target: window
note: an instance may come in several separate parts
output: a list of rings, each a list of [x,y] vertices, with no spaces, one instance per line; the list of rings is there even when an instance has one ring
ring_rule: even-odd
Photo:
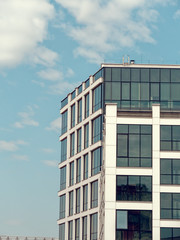
[[[96,118],[92,121],[92,143],[95,143],[102,139],[102,116],[100,116]]]
[[[116,200],[119,201],[152,201],[152,177],[150,176],[117,176],[116,179]]]
[[[89,124],[86,124],[84,127],[84,148],[87,148],[89,145]]]
[[[76,160],[76,183],[80,182],[81,180],[81,158],[80,158]]]
[[[60,168],[60,190],[62,190],[66,188],[66,166],[62,168]]]
[[[79,188],[77,189],[76,190],[76,213],[80,213],[80,188]]]
[[[75,240],[79,240],[80,238],[80,219],[76,219],[75,222]]]
[[[70,180],[69,184],[70,186],[74,185],[74,161],[70,163]]]
[[[161,238],[159,239],[164,240],[175,240],[180,239],[180,228],[160,228]]]
[[[85,89],[89,87],[90,83],[89,79],[88,78],[85,82]]]
[[[160,210],[161,219],[180,219],[180,193],[161,193],[160,196],[160,202],[161,212]]]
[[[78,121],[76,122],[80,123],[82,120],[82,100],[81,98],[78,102],[78,120],[77,118]]]
[[[58,218],[62,219],[65,218],[65,209],[66,195],[65,194],[61,196],[60,197],[60,217]]]
[[[62,162],[66,160],[67,158],[67,138],[66,138],[62,140],[61,143],[61,161],[59,162]]]
[[[101,148],[98,148],[93,151],[92,152],[91,167],[91,175],[95,175],[95,174],[99,173],[99,172],[101,169]]]
[[[180,126],[166,126],[162,125],[160,128],[161,142],[161,151],[180,151]]]
[[[90,217],[90,240],[97,240],[98,238],[98,215],[96,212],[94,215],[93,213]]]
[[[76,91],[74,90],[71,94],[71,100],[73,100],[74,99],[76,95]]]
[[[102,85],[100,85],[94,89],[93,92],[93,112],[97,111],[98,109],[102,108]]]
[[[77,130],[77,153],[81,151],[81,128]]]
[[[64,134],[67,130],[67,121],[68,111],[64,111],[66,112],[62,113],[62,123],[61,132],[62,130],[61,134]]]
[[[88,185],[84,185],[86,186],[83,186],[83,211],[86,211],[88,208]]]
[[[71,128],[75,126],[75,105],[74,103],[71,107]]]
[[[121,125],[122,124],[118,125],[117,126],[117,166],[122,167],[151,167],[152,165],[152,129],[151,125],[125,125],[127,124]]]
[[[83,216],[82,222],[83,226],[82,227],[82,240],[87,240],[87,216],[85,216],[84,218]]]
[[[74,156],[75,152],[75,133],[72,133],[70,136],[70,155],[71,157]]]
[[[73,221],[69,221],[68,227],[69,229],[68,234],[69,232],[68,236],[68,240],[73,240]]]
[[[161,182],[161,184],[180,184],[180,159],[161,159],[160,162],[160,170],[161,178],[160,176]]]
[[[65,240],[65,224],[60,224],[59,227],[59,239],[64,240]]]
[[[83,178],[84,180],[88,178],[88,154],[87,154],[85,155],[84,156],[84,171]]]
[[[121,240],[134,239],[139,240],[143,239],[148,240],[152,240],[152,213],[151,211],[129,210],[128,211],[124,210],[117,210],[116,213],[116,240]]]
[[[95,181],[91,183],[91,208],[94,208],[98,206],[98,181]]]
[[[79,95],[82,91],[82,83],[78,88],[78,93]]]
[[[89,95],[88,93],[85,97],[85,118],[89,117]]]
[[[72,191],[70,192],[69,193],[69,216],[72,216],[73,214],[73,208],[74,196],[74,192]]]

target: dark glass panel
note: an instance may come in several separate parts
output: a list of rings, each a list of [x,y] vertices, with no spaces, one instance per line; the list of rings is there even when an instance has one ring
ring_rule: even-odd
[[[171,126],[161,126],[161,127],[160,131],[161,129],[160,134],[161,135],[160,138],[162,140],[171,140]]]
[[[105,82],[105,99],[107,100],[111,100],[112,98],[112,83],[108,82]]]
[[[140,146],[140,136],[138,135],[129,135],[129,157],[139,157],[140,153],[139,151],[140,149],[139,144]]]
[[[120,91],[121,93],[121,87],[120,89],[121,85],[120,84],[122,83],[118,82],[112,82],[112,100],[120,100],[121,96]]]
[[[160,202],[161,208],[171,208],[172,204],[170,203],[172,203],[171,194],[169,193],[161,193],[160,196]]]
[[[129,158],[129,167],[139,167],[140,165],[140,159],[138,158]]]
[[[171,239],[172,237],[172,229],[170,228],[161,228],[160,230],[161,236],[161,240],[173,240]]]
[[[128,152],[127,145],[128,147],[127,138],[128,140],[127,135],[118,135],[118,148],[117,150],[118,156],[125,156],[123,157],[127,156]]]
[[[158,101],[159,99],[159,83],[151,83],[151,95],[150,100],[154,101]]]
[[[133,69],[132,67],[131,72],[131,81],[138,81],[139,83],[140,79],[140,69]]]
[[[179,209],[180,211],[180,194],[178,193],[174,193],[173,196],[173,208]],[[179,215],[179,217],[180,217],[180,216]]]
[[[152,229],[152,215],[151,211],[141,211],[140,218],[140,227],[141,231],[151,231]]]
[[[173,219],[180,219],[180,209],[174,209],[172,215],[173,213]]]
[[[171,151],[171,141],[163,141],[165,142],[161,141],[160,146],[161,151]]]
[[[163,184],[172,184],[171,175],[161,175],[160,178],[160,183]]]
[[[136,211],[129,211],[128,214],[128,230],[134,230],[132,231],[139,230],[140,226],[140,220],[139,218],[140,212]]]
[[[172,142],[172,150],[175,151],[180,151],[180,142],[179,141],[177,142],[178,141],[174,142],[176,141]]]
[[[121,76],[121,69],[119,68],[112,68],[112,81],[120,81],[121,79],[120,74]]]
[[[171,82],[180,82],[180,69],[171,69]]]
[[[104,68],[105,77],[105,81],[111,81],[111,68]]]
[[[170,209],[161,209],[160,216],[161,219],[172,219],[172,213]]]
[[[144,232],[146,231],[140,233],[141,237],[140,239],[143,240],[152,240],[152,233],[150,232]]]
[[[123,185],[127,185],[127,176],[117,176],[117,186]]]
[[[171,174],[171,160],[169,159],[161,159],[160,166],[160,170],[161,174]]]
[[[123,232],[123,230],[119,231],[117,229],[116,234],[116,240],[128,240],[128,231],[124,230]]]
[[[123,68],[122,71],[122,81],[130,81],[130,69],[128,68]]]
[[[141,91],[141,100],[148,100],[149,102],[149,83],[141,83],[141,87],[140,85],[141,89],[140,88]]]
[[[171,100],[170,97],[170,84],[168,83],[161,83],[161,92],[160,97],[161,101],[170,101]]]
[[[149,82],[149,69],[141,69],[141,82]]]
[[[178,184],[179,186],[180,182],[180,175],[173,175],[173,184]]]
[[[130,84],[128,83],[122,83],[122,100],[129,100],[130,98]]]
[[[117,128],[117,132],[120,133],[128,133],[128,125],[124,125],[126,124],[122,125],[118,125]]]
[[[173,169],[173,174],[180,174],[180,159],[177,159],[173,160],[173,168],[172,171]]]
[[[141,161],[141,167],[151,167],[152,165],[152,159],[150,158],[142,158]]]
[[[127,167],[128,165],[128,158],[117,158],[117,167]]]
[[[152,127],[149,125],[141,125],[141,134],[151,134],[152,132]]]
[[[141,135],[141,157],[151,157],[152,151],[152,142],[151,135]]]
[[[129,125],[129,133],[140,133],[140,125]]]
[[[172,132],[173,136],[172,134],[173,138],[173,141],[178,140],[176,141],[180,141],[180,126],[172,126]]]
[[[161,69],[161,82],[170,82],[170,69]]]
[[[180,101],[180,93],[179,95],[180,91],[180,84],[173,83],[175,84],[171,83],[171,101]]]
[[[141,189],[142,187],[141,191],[146,191],[151,192],[152,190],[152,178],[148,176],[141,176]]]
[[[159,69],[150,69],[150,81],[153,82],[159,82]]]
[[[173,235],[174,239],[180,239],[180,228],[175,228],[171,229],[173,230]]]

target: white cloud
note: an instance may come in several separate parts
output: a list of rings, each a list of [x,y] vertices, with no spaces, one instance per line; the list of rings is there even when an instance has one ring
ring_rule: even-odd
[[[3,151],[8,151],[12,152],[18,150],[19,145],[27,145],[27,143],[21,140],[13,141],[8,141],[0,140],[0,152]]]
[[[75,83],[64,82],[66,81],[62,82],[59,82],[55,84],[51,85],[49,89],[50,89],[50,93],[53,94],[57,95],[62,94],[65,92],[71,92],[78,84],[77,82]]]
[[[35,127],[39,126],[39,123],[31,118],[34,116],[34,112],[31,106],[29,106],[28,105],[27,110],[26,112],[19,112],[18,114],[21,118],[21,120],[17,122],[14,123],[14,126],[17,128],[24,128],[26,126],[35,126]]]
[[[54,69],[48,68],[48,69],[40,71],[39,73],[38,71],[38,75],[42,78],[50,81],[55,81],[64,79],[63,78],[63,76],[62,72],[58,71]]]
[[[155,29],[155,22],[157,21],[158,13],[156,9],[156,5],[164,5],[169,3],[169,0],[154,0],[150,1],[144,0],[110,0],[112,1],[102,0],[55,0],[65,8],[74,18],[76,20],[71,22],[70,18],[65,19],[61,25],[70,37],[71,37],[79,43],[79,47],[75,51],[76,56],[79,55],[88,59],[92,62],[96,62],[101,63],[106,53],[111,52],[124,47],[133,47],[138,42],[155,43],[153,36],[152,29]],[[174,0],[170,1],[174,3]]]
[[[174,17],[174,19],[176,19],[180,18],[180,9],[179,9],[175,12]]]
[[[43,64],[47,61],[47,56],[50,56],[51,60],[57,57],[55,53],[51,51],[46,50],[45,54],[46,56],[40,57],[42,54],[43,48],[38,49],[38,44],[42,44],[43,40],[47,38],[47,33],[48,21],[52,19],[55,15],[54,6],[47,0],[9,0],[4,1],[0,1],[0,17],[1,15],[0,24],[0,30],[1,34],[0,41],[0,67],[10,67],[18,64],[25,60],[30,55],[35,52],[35,48],[39,57],[36,56],[35,62]],[[43,57],[46,59],[44,61]]]
[[[46,130],[51,131],[55,131],[60,133],[61,123],[61,118],[60,117],[51,122],[49,127],[46,127]]]
[[[54,152],[54,149],[48,148],[44,148],[41,150],[45,153],[48,153],[49,154]]]
[[[13,155],[12,158],[16,160],[23,161],[29,161],[28,156],[26,155]]]
[[[57,167],[58,166],[58,162],[53,160],[47,160],[43,161],[44,164],[51,167]]]

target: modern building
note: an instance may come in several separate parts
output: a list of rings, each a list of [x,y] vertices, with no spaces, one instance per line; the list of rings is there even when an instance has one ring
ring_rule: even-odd
[[[58,193],[60,201],[60,211],[58,223],[60,236],[60,240],[160,240],[180,239],[180,65],[153,65],[137,64],[133,61],[129,63],[117,64],[102,64],[100,70],[91,76],[71,93],[61,102],[62,132],[60,137],[61,147],[61,160],[59,164],[60,174],[60,189]]]

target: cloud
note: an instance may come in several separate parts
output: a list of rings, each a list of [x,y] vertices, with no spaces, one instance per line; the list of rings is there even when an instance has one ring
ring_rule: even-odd
[[[54,121],[51,122],[49,127],[46,127],[46,130],[51,131],[55,131],[60,133],[61,123],[61,119],[59,116],[59,118],[54,120]]]
[[[180,9],[178,9],[175,13],[173,17],[175,18],[173,19],[179,19],[180,17]]]
[[[14,126],[17,128],[24,128],[26,126],[32,126],[36,127],[39,126],[39,123],[31,118],[34,116],[34,112],[31,106],[29,106],[28,105],[27,110],[26,112],[19,112],[18,114],[21,118],[21,120],[17,122],[14,123]]]
[[[27,143],[21,140],[13,141],[8,141],[0,140],[0,152],[3,151],[9,151],[11,152],[16,151],[18,150],[18,146],[21,145],[27,145]]]
[[[26,155],[13,155],[12,158],[16,160],[23,161],[29,161],[28,156]]]
[[[38,71],[38,75],[42,78],[50,81],[54,81],[61,80],[63,79],[63,75],[62,72],[58,71],[54,69],[49,69],[51,68],[44,70],[43,70],[39,72]]]
[[[64,93],[66,92],[70,92],[79,84],[76,82],[72,83],[68,82],[63,81],[65,82],[60,82],[52,85],[49,87],[51,95],[52,94],[59,95]]]
[[[0,30],[1,34],[0,41],[0,67],[11,67],[16,65],[20,63],[29,57],[32,53],[37,52],[34,62],[42,64],[47,64],[47,56],[50,56],[51,60],[56,58],[57,54],[49,50],[42,47],[39,48],[38,45],[43,43],[43,42],[47,37],[47,33],[48,23],[55,15],[55,11],[53,5],[47,0],[8,0],[0,1]],[[45,50],[44,56],[43,54],[43,50]]]
[[[97,0],[55,0],[65,9],[64,13],[67,17],[67,12],[74,17],[72,18],[65,18],[61,26],[71,38],[78,42],[79,46],[75,51],[75,56],[82,56],[92,62],[96,62],[100,63],[106,54],[110,52],[116,51],[125,47],[134,47],[137,42],[143,42],[152,44],[156,42],[153,36],[152,29],[154,29],[158,16],[158,12],[155,6],[168,4],[170,0],[154,0],[150,1],[144,0],[113,0],[109,1]]]
[[[58,162],[53,160],[47,160],[43,161],[44,164],[51,167],[57,167],[58,166]]]
[[[49,154],[54,152],[54,149],[48,148],[43,148],[42,151]]]

